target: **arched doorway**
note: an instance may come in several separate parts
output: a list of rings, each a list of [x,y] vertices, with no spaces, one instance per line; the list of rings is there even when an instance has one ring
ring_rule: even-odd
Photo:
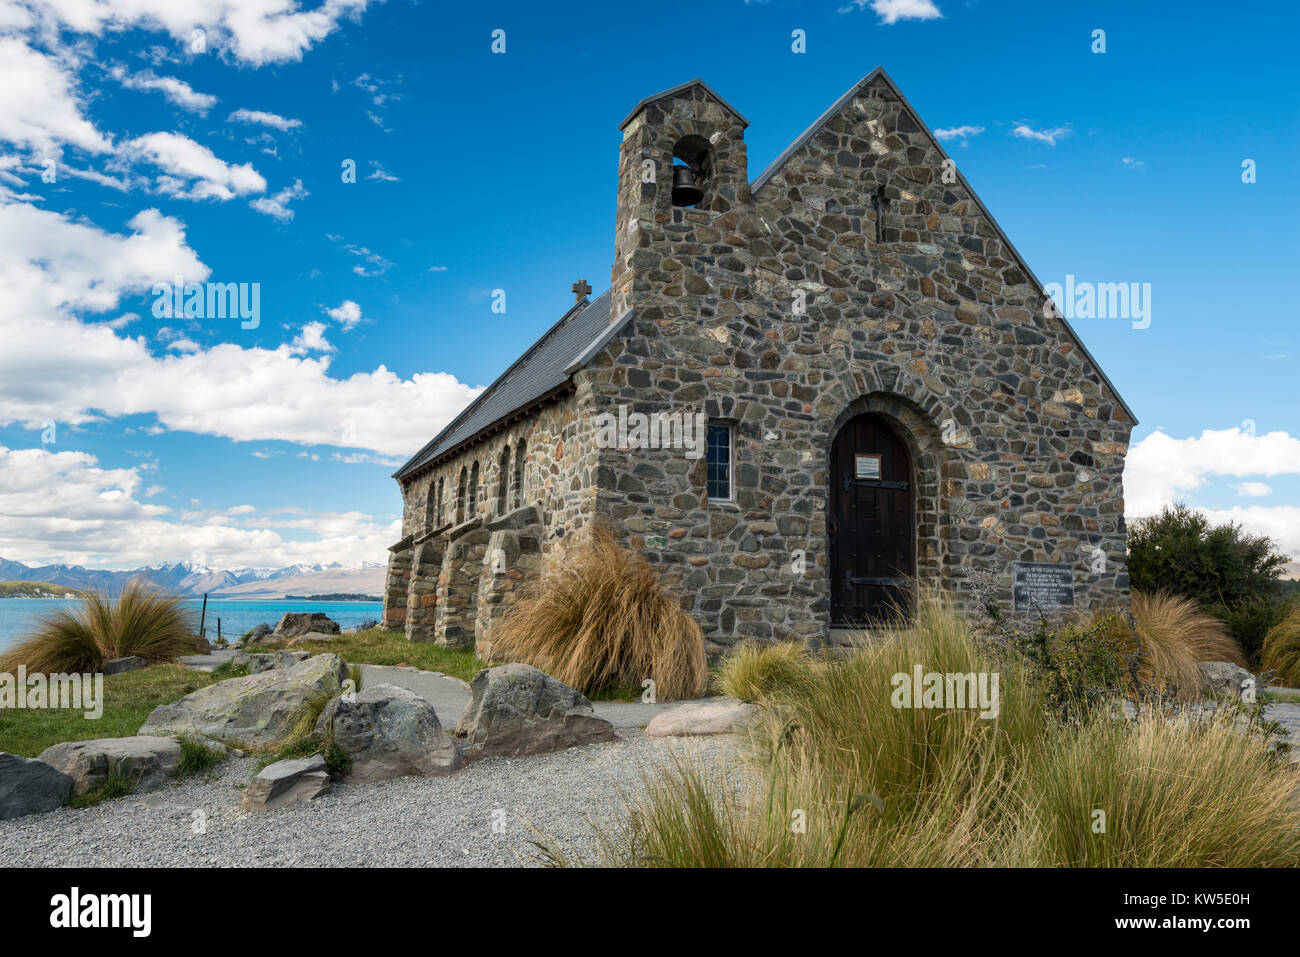
[[[857,626],[885,620],[895,608],[910,608],[912,593],[911,581],[916,573],[915,479],[907,445],[880,416],[862,413],[845,423],[833,440],[831,452],[828,529],[830,555],[831,625],[836,626]]]

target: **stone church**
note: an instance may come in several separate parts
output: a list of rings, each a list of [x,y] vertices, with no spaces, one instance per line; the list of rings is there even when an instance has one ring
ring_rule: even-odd
[[[390,549],[383,622],[411,638],[490,654],[493,629],[511,602],[577,530],[597,522],[662,569],[716,652],[745,638],[827,643],[910,602],[918,585],[939,584],[968,604],[978,581],[1016,612],[1089,607],[1128,596],[1122,470],[1134,415],[942,148],[884,71],[877,69],[848,90],[756,178],[749,179],[743,115],[699,79],[646,98],[623,120],[611,289],[591,302],[585,280],[574,285],[578,301],[485,391],[395,474],[403,496],[403,538]]]

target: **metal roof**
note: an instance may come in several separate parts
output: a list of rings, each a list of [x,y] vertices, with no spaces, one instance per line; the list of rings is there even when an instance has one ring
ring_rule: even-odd
[[[456,418],[394,474],[393,478],[403,479],[463,444],[467,443],[511,414],[548,397],[568,384],[575,360],[589,361],[593,344],[609,338],[610,332],[609,312],[611,295],[608,291],[594,301],[577,303]]]

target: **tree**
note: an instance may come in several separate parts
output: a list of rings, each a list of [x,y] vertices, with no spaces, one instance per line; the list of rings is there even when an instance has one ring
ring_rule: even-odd
[[[1206,516],[1177,502],[1156,515],[1134,521],[1128,536],[1128,566],[1133,590],[1151,592],[1164,588],[1197,599],[1207,612],[1225,621],[1249,657],[1256,659],[1264,634],[1285,612],[1286,603],[1279,577],[1289,559],[1268,536],[1252,535],[1234,522],[1212,526]]]

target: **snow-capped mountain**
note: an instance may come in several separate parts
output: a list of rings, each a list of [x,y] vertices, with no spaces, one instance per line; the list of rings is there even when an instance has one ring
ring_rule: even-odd
[[[77,588],[116,592],[131,579],[142,577],[162,588],[188,596],[271,598],[287,595],[338,593],[381,594],[387,566],[379,562],[366,562],[356,565],[299,563],[281,568],[253,568],[219,569],[189,561],[173,562],[127,570],[88,569],[84,567],[61,564],[34,567],[0,558],[0,581],[34,581]]]

